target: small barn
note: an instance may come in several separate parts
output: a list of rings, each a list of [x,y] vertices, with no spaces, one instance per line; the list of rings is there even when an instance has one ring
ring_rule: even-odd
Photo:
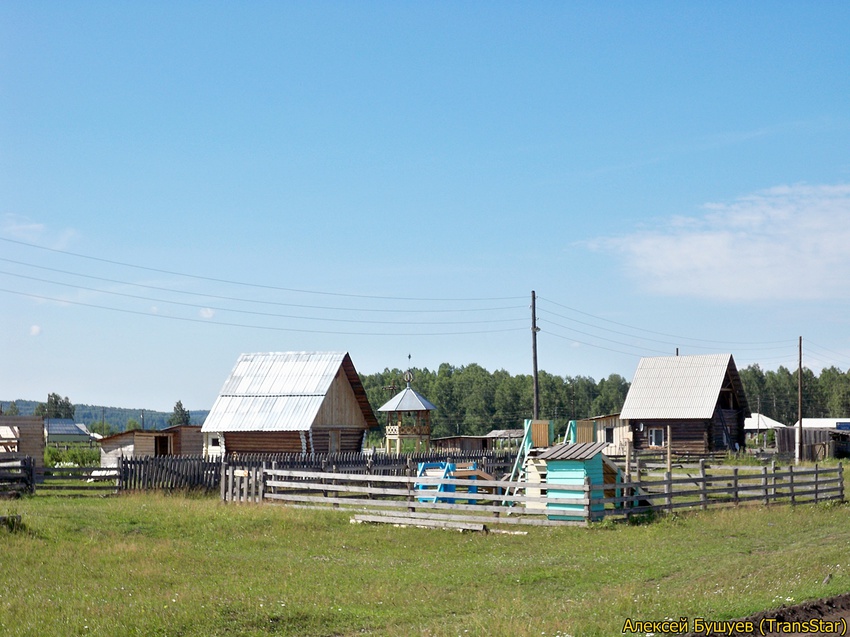
[[[744,421],[751,413],[737,368],[731,354],[702,355],[641,358],[619,417],[629,427],[635,449],[665,448],[668,444],[668,432],[672,439],[670,447],[673,452],[697,454],[724,450],[737,451],[745,446]]]
[[[241,355],[223,387],[202,427],[205,454],[210,456],[228,453],[322,453],[361,450],[367,430],[379,426],[356,370],[347,352],[277,352],[245,354]]]
[[[39,416],[14,416],[0,415],[0,456],[4,453],[25,455],[33,458],[37,471],[44,469],[44,456],[45,444],[43,419]]]
[[[103,438],[99,441],[101,450],[101,467],[112,467],[117,466],[119,457],[133,458],[181,455],[201,455],[203,451],[203,439],[200,426],[194,425],[179,425],[160,430],[131,430]]]

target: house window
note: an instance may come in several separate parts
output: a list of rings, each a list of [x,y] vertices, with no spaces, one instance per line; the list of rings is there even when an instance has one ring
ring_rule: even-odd
[[[648,431],[648,442],[649,446],[654,447],[662,447],[665,445],[664,432],[664,428],[650,428]]]
[[[614,444],[614,427],[605,427],[605,442],[608,444]]]
[[[220,445],[220,439],[217,437],[212,437],[210,440],[210,446],[215,447],[219,447]]]

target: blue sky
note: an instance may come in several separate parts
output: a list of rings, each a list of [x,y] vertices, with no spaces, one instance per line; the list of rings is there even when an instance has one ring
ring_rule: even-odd
[[[850,7],[845,3],[399,2],[40,2],[0,3],[0,286],[2,355],[0,398],[41,400],[52,391],[82,403],[170,410],[178,399],[190,409],[209,409],[240,353],[295,350],[347,350],[362,374],[395,367],[480,364],[490,370],[531,373],[530,291],[538,294],[539,368],[554,374],[600,378],[616,372],[630,380],[640,356],[732,352],[739,366],[796,367],[798,336],[804,338],[804,365],[850,368]]]

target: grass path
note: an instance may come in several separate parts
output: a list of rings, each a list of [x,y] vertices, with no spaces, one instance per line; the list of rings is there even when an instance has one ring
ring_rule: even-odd
[[[692,618],[728,619],[788,603],[850,591],[850,509],[847,505],[725,509],[689,514],[636,526],[607,524],[589,528],[527,528],[528,535],[487,535],[424,529],[350,524],[348,514],[261,506],[224,505],[213,498],[152,495],[67,499],[41,496],[0,504],[0,514],[22,514],[25,528],[16,532],[0,529],[0,635],[204,636],[267,635],[317,636],[346,635],[542,635],[607,636],[620,634],[626,617],[636,620]]]

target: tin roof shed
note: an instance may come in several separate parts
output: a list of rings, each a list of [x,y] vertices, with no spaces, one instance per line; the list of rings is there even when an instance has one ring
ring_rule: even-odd
[[[378,426],[367,397],[350,357],[347,352],[277,352],[245,354],[241,355],[222,389],[202,427],[203,433],[222,432],[277,432],[310,430],[323,408],[330,403],[352,403],[357,414],[358,423],[336,423],[370,427]]]

